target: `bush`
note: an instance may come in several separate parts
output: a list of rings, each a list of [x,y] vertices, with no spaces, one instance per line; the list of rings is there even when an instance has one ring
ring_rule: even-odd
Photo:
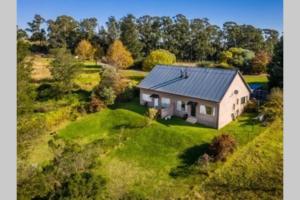
[[[88,105],[88,112],[92,113],[100,111],[101,109],[105,107],[105,105],[103,101],[102,101],[94,95],[91,98],[91,100],[89,104]]]
[[[118,99],[117,97],[118,102],[127,102],[132,100],[136,97],[138,97],[139,91],[139,89],[131,84],[129,84],[124,90],[118,97]]]
[[[272,88],[271,92],[266,103],[262,106],[261,110],[261,114],[263,114],[266,122],[271,122],[277,119],[282,119],[283,117],[283,93],[281,89],[279,88]]]
[[[158,117],[158,110],[154,108],[148,108],[147,112],[146,110],[147,121],[147,125],[150,125],[153,121],[154,120]]]
[[[122,42],[119,40],[115,40],[111,45],[108,50],[107,55],[107,60],[109,64],[119,67],[117,68],[125,69],[129,67],[133,64],[134,61],[130,52],[124,47]]]
[[[59,92],[58,88],[50,84],[46,83],[42,84],[37,88],[37,94],[36,99],[39,100],[46,100],[58,97],[59,96]]]
[[[258,102],[256,100],[252,99],[253,100],[250,100],[247,104],[245,108],[245,112],[251,113],[255,113],[258,112]]]
[[[158,50],[152,51],[145,59],[143,63],[143,70],[148,71],[150,71],[155,65],[162,64],[169,65],[167,64],[172,64],[176,62],[176,58],[175,55],[166,50],[162,49],[160,49]]]
[[[235,150],[236,146],[236,142],[234,138],[230,135],[226,134],[221,134],[213,139],[213,140],[209,147],[209,151],[211,156],[213,157],[214,161],[220,161],[218,160],[225,161],[226,161],[227,156],[231,154]]]
[[[115,101],[116,97],[116,95],[112,87],[105,87],[103,88],[102,89],[100,95],[100,96],[103,100],[106,105],[113,105]]]

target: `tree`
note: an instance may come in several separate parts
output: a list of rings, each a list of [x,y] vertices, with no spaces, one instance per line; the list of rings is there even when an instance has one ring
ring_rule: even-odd
[[[120,27],[120,23],[114,18],[116,17],[111,16],[110,18],[109,16],[107,23],[106,21],[107,31],[107,35],[109,44],[113,43],[115,40],[119,40],[120,38],[121,32]]]
[[[122,42],[119,40],[117,40],[113,42],[109,48],[107,54],[107,59],[109,63],[113,65],[119,67],[117,68],[125,69],[129,67],[133,64],[133,59],[130,52],[124,47]]]
[[[271,29],[263,29],[264,39],[265,37],[264,47],[265,51],[270,55],[273,56],[273,53],[275,46],[279,41],[279,35],[278,31]]]
[[[33,41],[39,41],[41,45],[42,43],[42,42],[46,40],[46,33],[44,29],[42,28],[41,27],[42,24],[45,23],[45,19],[39,15],[37,14],[36,13],[32,22],[28,22],[29,29],[28,27],[26,30],[32,33],[31,34],[30,40]]]
[[[148,55],[152,50],[157,49],[158,49],[160,45],[161,35],[161,22],[159,17],[154,17],[147,15],[140,17],[137,21],[139,33],[140,35],[140,40],[143,44],[143,50],[142,48],[143,55]]]
[[[191,55],[189,56],[190,60],[206,60],[210,57],[214,56],[214,55],[218,49],[219,51],[220,47],[221,31],[219,27],[217,26],[212,25],[207,21],[209,20],[205,18],[203,19],[194,19],[192,20],[190,25],[191,31],[191,52],[186,54]]]
[[[256,53],[254,59],[253,57],[252,63],[251,72],[257,74],[261,73],[266,72],[267,66],[268,65],[270,61],[270,57],[268,53],[264,51],[260,51]]]
[[[175,55],[166,50],[162,49],[160,49],[158,50],[152,51],[145,59],[143,63],[143,70],[148,71],[150,71],[155,65],[160,64],[165,64],[167,65],[172,64],[177,61]]]
[[[85,18],[87,19],[83,19],[79,24],[79,27],[81,35],[81,37],[82,39],[91,40],[93,37],[95,33],[95,29],[97,26],[97,19],[95,18]]]
[[[280,40],[275,47],[274,51],[274,55],[270,64],[268,67],[268,71],[269,75],[268,80],[269,78],[269,84],[270,88],[274,87],[278,87],[283,88],[283,37],[281,37]]]
[[[262,115],[263,113],[266,122],[271,122],[277,119],[283,119],[283,94],[282,89],[278,88],[272,88],[271,92],[266,103],[262,106],[261,113]]]
[[[80,32],[79,31],[79,23],[73,18],[69,16],[63,15],[62,16],[58,16],[55,20],[56,21],[50,20],[48,20],[48,37],[49,37],[48,41],[51,48],[60,48],[65,47],[69,49],[73,52],[74,52],[75,47],[79,39]]]
[[[227,48],[236,47],[247,49],[256,52],[260,50],[264,47],[264,43],[263,32],[262,30],[254,27],[255,26],[249,25],[238,25],[237,23],[233,22],[225,22],[223,25],[223,34],[225,41],[225,45]]]
[[[219,62],[223,63],[227,62],[227,64],[231,65],[238,68],[242,71],[245,72],[249,72],[251,71],[251,67],[250,65],[252,60],[255,56],[255,55],[253,51],[241,48],[237,48],[233,47],[225,51],[221,52],[219,59],[220,59]]]
[[[29,44],[23,41],[18,41],[17,46],[17,111],[18,115],[20,115],[32,111],[33,102],[36,94],[35,93],[31,81],[32,63],[29,61],[24,60],[29,53]]]
[[[17,40],[27,40],[28,38],[28,36],[25,30],[22,29],[17,27]]]
[[[58,87],[61,92],[70,92],[72,88],[73,84],[72,80],[76,75],[81,65],[80,64],[72,55],[67,49],[63,48],[58,48],[60,49],[54,49],[53,51],[54,57],[55,59],[51,62],[50,67],[51,74]]]
[[[92,60],[94,57],[96,50],[91,44],[89,41],[85,40],[81,40],[75,50],[75,54],[79,56],[81,59],[88,60]]]
[[[139,39],[139,34],[137,26],[135,17],[133,15],[129,14],[128,15],[122,18],[120,23],[120,27],[121,33],[120,39],[123,43],[128,49],[132,54],[134,59],[139,59],[141,56],[142,44]]]
[[[178,59],[182,59],[185,60],[189,58],[190,42],[191,44],[190,37],[190,25],[188,19],[183,15],[179,14],[174,17],[174,22],[171,28],[171,33],[170,33],[172,37],[171,44],[172,48],[167,50],[169,50],[175,54]]]

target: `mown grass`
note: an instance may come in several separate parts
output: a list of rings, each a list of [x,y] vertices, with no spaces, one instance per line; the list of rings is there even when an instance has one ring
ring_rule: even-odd
[[[215,171],[215,173],[205,181],[203,190],[204,190],[207,197],[214,199],[216,198],[221,199],[283,199],[283,137],[282,122],[278,121],[269,127],[261,134],[247,145],[234,154],[223,166]]]
[[[181,168],[181,166],[188,166],[193,164],[205,151],[209,142],[217,135],[224,132],[235,135],[239,145],[242,146],[259,134],[264,128],[258,124],[247,123],[252,119],[252,115],[246,114],[240,117],[240,119],[230,124],[221,130],[217,130],[199,125],[190,125],[183,120],[178,118],[174,118],[167,121],[161,120],[154,122],[147,127],[143,113],[146,109],[134,101],[130,103],[117,104],[114,108],[106,109],[98,113],[89,115],[75,122],[71,123],[63,129],[59,131],[59,137],[67,141],[72,141],[84,145],[95,142],[101,142],[104,153],[102,156],[102,165],[95,168],[95,172],[100,174],[106,177],[108,181],[107,189],[114,199],[120,198],[125,192],[132,191],[143,193],[151,199],[163,199],[171,197],[178,197],[183,195],[190,190],[191,186],[195,185],[195,179],[202,181],[198,177],[189,175],[190,172],[188,168]],[[169,174],[177,168],[183,169],[186,176],[175,178]]]

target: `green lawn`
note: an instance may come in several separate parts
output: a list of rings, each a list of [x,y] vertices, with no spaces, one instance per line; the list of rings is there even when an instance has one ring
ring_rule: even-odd
[[[199,125],[190,125],[183,120],[178,118],[174,118],[168,121],[160,120],[148,126],[145,123],[145,118],[143,114],[146,109],[142,106],[138,105],[137,100],[130,103],[125,103],[117,105],[113,108],[107,109],[97,113],[89,115],[75,122],[71,123],[63,129],[59,131],[59,136],[65,140],[76,142],[82,145],[99,142],[103,152],[102,159],[102,165],[95,167],[94,171],[106,177],[107,181],[107,190],[110,196],[116,199],[122,196],[126,192],[131,191],[143,194],[154,199],[162,199],[181,196],[189,192],[191,186],[196,184],[196,181],[203,181],[200,176],[192,176],[188,166],[193,164],[199,156],[205,152],[208,143],[218,134],[225,132],[229,134],[233,134],[236,138],[240,148],[265,129],[257,124],[250,123],[253,116],[248,114],[243,115],[239,119],[220,130],[217,130]],[[179,171],[186,176],[175,178],[171,175],[173,171]]]
[[[244,75],[244,77],[247,83],[259,83],[266,84],[268,81],[267,75],[263,74],[261,75]]]

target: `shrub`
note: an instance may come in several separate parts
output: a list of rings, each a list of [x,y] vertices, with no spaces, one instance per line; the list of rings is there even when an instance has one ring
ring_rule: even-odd
[[[89,104],[88,105],[88,112],[92,113],[100,111],[101,109],[105,107],[105,105],[103,101],[102,101],[94,95],[91,98],[91,100]]]
[[[148,71],[150,71],[155,65],[160,64],[172,64],[176,62],[176,58],[175,55],[166,50],[162,49],[158,49],[151,52],[145,59],[143,63],[143,70]]]
[[[253,100],[250,100],[247,104],[245,108],[245,112],[251,113],[255,113],[258,112],[258,104],[256,100],[252,99]]]
[[[271,92],[266,103],[262,106],[261,110],[261,114],[263,114],[266,122],[271,122],[277,119],[282,119],[283,117],[283,93],[281,89],[279,88],[272,88]]]
[[[146,110],[147,121],[147,125],[150,125],[153,121],[154,120],[157,118],[158,114],[158,110],[154,108],[148,108],[147,112]]]
[[[104,87],[101,91],[100,95],[106,105],[110,105],[114,104],[116,97],[116,95],[112,87]]]
[[[111,64],[118,67],[118,68],[125,69],[129,67],[133,64],[134,61],[130,52],[124,47],[122,42],[119,40],[115,40],[111,45],[108,50],[107,55],[107,62]]]
[[[37,94],[36,99],[39,100],[46,100],[51,99],[57,97],[58,97],[59,93],[59,89],[53,85],[46,83],[42,84],[37,88]]]
[[[138,88],[134,86],[131,84],[130,83],[118,97],[117,100],[120,102],[127,102],[132,100],[136,97],[138,97],[138,92],[139,92]]]
[[[213,157],[214,161],[220,161],[218,160],[225,161],[228,155],[232,153],[235,150],[236,146],[236,142],[234,138],[230,135],[226,134],[222,134],[220,135],[215,137],[209,147],[209,151],[211,156]]]

